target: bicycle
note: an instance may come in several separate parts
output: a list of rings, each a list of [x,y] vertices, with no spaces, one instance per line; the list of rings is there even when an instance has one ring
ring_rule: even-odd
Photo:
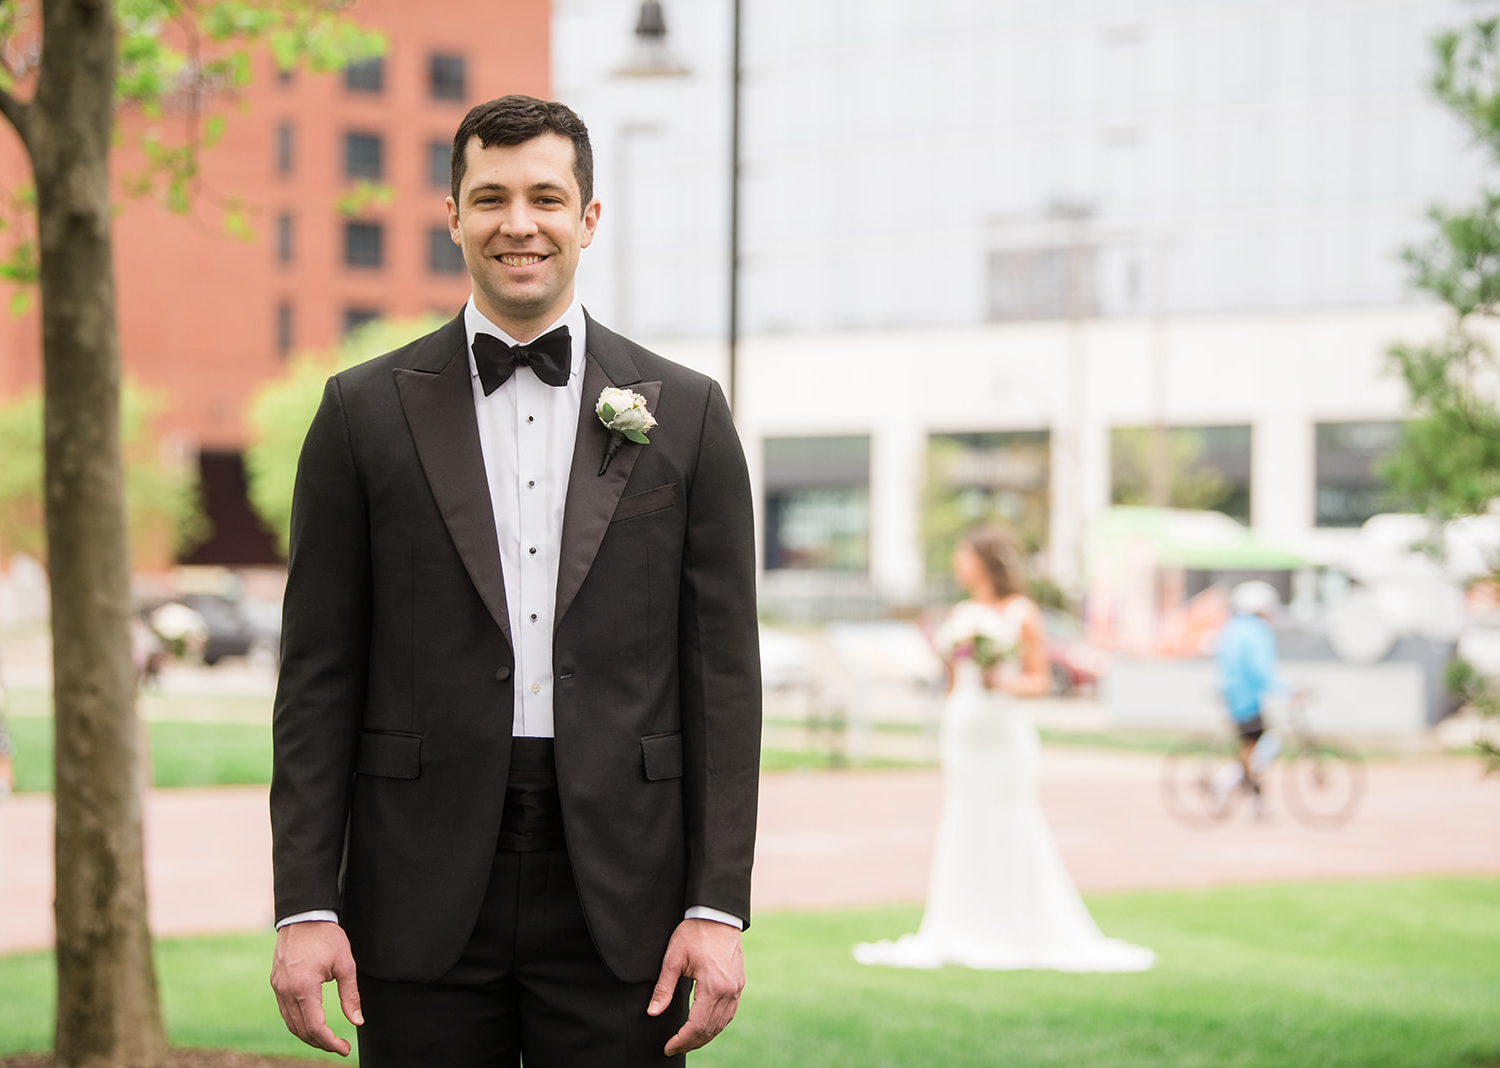
[[[1267,730],[1261,741],[1269,750],[1254,780],[1264,790],[1272,764],[1280,764],[1280,779],[1291,815],[1304,826],[1321,829],[1340,826],[1352,818],[1362,798],[1365,785],[1364,760],[1353,751],[1315,735],[1305,724],[1306,690],[1300,690],[1288,701],[1286,726]],[[1186,825],[1203,829],[1225,821],[1242,798],[1256,798],[1257,786],[1245,778],[1238,756],[1238,736],[1229,739],[1196,737],[1183,740],[1169,750],[1163,764],[1161,785],[1164,804],[1170,814]]]

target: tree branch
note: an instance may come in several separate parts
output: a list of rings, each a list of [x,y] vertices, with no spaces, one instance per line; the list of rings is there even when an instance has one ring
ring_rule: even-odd
[[[0,112],[13,126],[25,146],[29,149],[30,107],[4,89],[0,89]]]

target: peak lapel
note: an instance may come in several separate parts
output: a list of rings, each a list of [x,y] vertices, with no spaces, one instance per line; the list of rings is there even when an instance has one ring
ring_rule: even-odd
[[[646,397],[650,410],[656,411],[662,383],[658,381],[644,383],[617,336],[587,320],[587,354],[578,427],[566,496],[553,626],[561,622],[587,576],[641,449],[650,447],[627,442],[618,451],[602,476],[598,471],[611,437],[594,410],[600,393],[606,386],[629,386]]]
[[[496,528],[478,431],[461,315],[433,335],[416,355],[413,368],[398,368],[393,372],[406,419],[424,472],[452,541],[474,586],[508,642],[512,641]]]

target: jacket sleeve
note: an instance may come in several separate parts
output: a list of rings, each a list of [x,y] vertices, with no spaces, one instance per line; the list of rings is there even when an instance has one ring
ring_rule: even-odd
[[[340,384],[331,378],[303,445],[294,489],[288,576],[283,612],[281,665],[273,716],[273,771],[270,795],[276,918],[340,905],[339,877],[367,674],[371,588],[368,507],[356,465]]]
[[[744,455],[723,394],[715,382],[709,387],[697,461],[687,488],[687,520],[681,579],[679,654],[684,750],[684,783],[688,849],[686,904],[724,911],[749,922],[751,870],[755,837],[762,714],[752,498]]]

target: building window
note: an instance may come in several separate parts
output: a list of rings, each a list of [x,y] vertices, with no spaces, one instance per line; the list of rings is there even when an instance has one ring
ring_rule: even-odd
[[[275,136],[275,144],[276,166],[279,174],[286,175],[291,174],[294,166],[294,147],[293,128],[291,122],[283,122],[277,125]]]
[[[1251,516],[1251,427],[1247,425],[1198,427],[1172,427],[1167,430],[1164,480],[1167,492],[1166,504],[1171,507],[1216,510],[1248,524]],[[1142,506],[1151,503],[1152,467],[1156,461],[1153,429],[1148,427],[1118,427],[1111,430],[1111,503]]]
[[[869,494],[870,440],[869,436],[772,438],[764,440],[764,480],[766,504],[765,568],[770,569],[803,569],[867,573],[869,564]]]
[[[346,89],[351,92],[377,94],[383,92],[383,57],[375,56],[348,64],[344,71]]]
[[[1390,509],[1389,492],[1378,472],[1378,464],[1398,447],[1403,425],[1396,421],[1318,423],[1315,428],[1315,525],[1319,527],[1358,527],[1374,515]]]
[[[430,90],[432,98],[437,100],[462,101],[466,99],[465,59],[460,55],[438,53],[430,56]]]
[[[445,227],[431,227],[428,233],[429,269],[434,274],[463,274],[466,268],[461,249],[452,242],[450,231]]]
[[[343,313],[342,335],[346,337],[360,328],[381,318],[381,312],[377,309],[362,307],[351,307],[345,309]]]
[[[275,312],[275,341],[277,355],[284,360],[290,354],[293,344],[293,310],[290,301],[282,301],[277,304]]]
[[[346,266],[368,268],[380,268],[383,263],[383,228],[379,223],[356,222],[345,222],[344,258]]]
[[[1047,544],[1050,520],[1050,433],[1045,430],[1031,431],[935,434],[929,438],[924,498],[920,521],[924,559],[928,578],[946,587],[951,577],[951,555],[958,538],[967,530],[984,522],[1001,521],[1013,528],[1027,553],[1036,551]]]
[[[365,179],[379,182],[383,176],[383,140],[380,135],[360,133],[346,133],[345,138],[345,177],[351,179]]]
[[[1094,291],[1094,253],[1092,248],[1064,246],[998,250],[990,252],[988,316],[990,321],[1004,321],[1066,318],[1070,315],[1095,314],[1097,304]]]
[[[448,190],[451,186],[451,146],[449,142],[441,141],[432,141],[428,143],[427,160],[427,182],[430,188]]]
[[[278,263],[285,264],[292,262],[294,255],[294,224],[292,215],[284,213],[277,216],[275,228],[276,258]]]

